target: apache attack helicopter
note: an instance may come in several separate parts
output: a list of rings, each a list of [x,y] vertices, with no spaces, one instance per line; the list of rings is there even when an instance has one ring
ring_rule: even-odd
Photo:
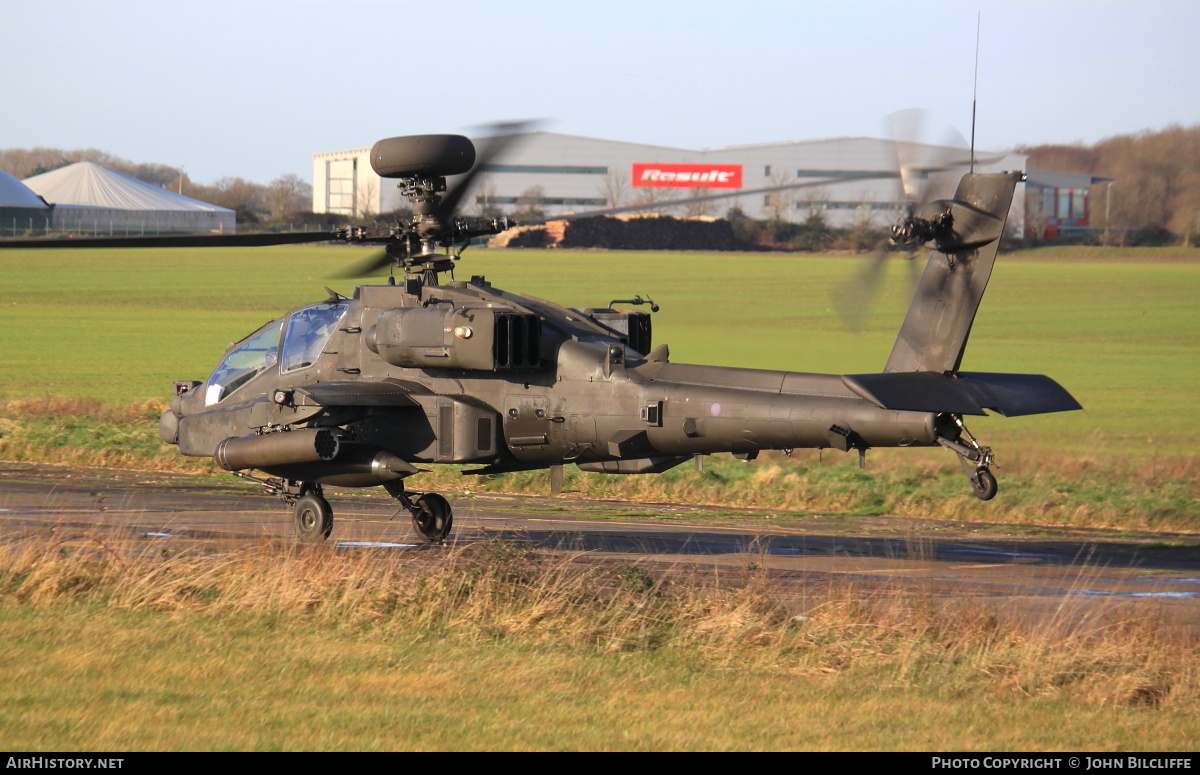
[[[608,308],[576,309],[501,290],[478,275],[469,281],[440,282],[469,241],[513,227],[510,218],[467,218],[454,215],[472,179],[508,142],[495,138],[477,163],[473,142],[460,135],[424,135],[383,139],[370,152],[375,173],[395,180],[414,208],[409,222],[323,232],[72,240],[71,247],[266,245],[337,240],[384,244],[382,254],[355,267],[346,276],[365,276],[390,266],[403,272],[399,282],[358,286],[350,299],[331,291],[327,299],[293,310],[232,345],[207,380],[180,380],[158,430],[185,455],[211,457],[223,468],[257,484],[292,507],[297,537],[306,543],[325,540],[334,522],[323,486],[382,487],[411,513],[415,530],[431,542],[444,540],[452,529],[452,507],[441,494],[408,490],[406,480],[430,463],[475,464],[465,475],[548,468],[560,478],[565,463],[593,473],[642,474],[662,472],[697,456],[725,451],[750,461],[761,451],[832,448],[864,454],[871,447],[942,446],[958,456],[974,494],[984,501],[996,496],[993,453],[968,431],[962,418],[994,410],[1009,417],[1082,408],[1066,390],[1044,375],[959,372],[970,329],[992,269],[1020,172],[965,174],[952,198],[931,202],[893,228],[894,241],[931,250],[897,340],[881,374],[832,375],[670,363],[667,345],[652,345],[649,313]],[[51,247],[44,241],[6,241],[4,247]],[[446,194],[446,176],[465,175],[460,184]]]

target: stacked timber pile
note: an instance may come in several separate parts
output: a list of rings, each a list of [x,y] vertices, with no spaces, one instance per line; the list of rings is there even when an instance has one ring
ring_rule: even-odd
[[[557,247],[561,245],[569,222],[564,220],[558,221],[551,221],[545,224],[544,227],[551,244]]]
[[[488,244],[493,247],[534,248],[555,247],[544,225],[537,226],[529,226],[515,227],[502,232],[488,240]]]
[[[666,215],[637,215],[618,217],[601,216],[569,221],[563,238],[560,243],[561,247],[654,250],[713,250],[722,251],[756,249],[735,237],[731,224],[727,220],[707,217],[693,218],[678,218]]]
[[[728,251],[761,250],[760,246],[738,240],[729,221],[713,217],[680,218],[664,215],[626,215],[622,216],[598,216],[567,221],[552,221],[543,225],[515,228],[502,233],[490,242],[493,246],[588,248],[646,250],[693,250]]]
[[[491,239],[488,244],[494,247],[533,248],[558,247],[562,241],[567,221],[552,221],[547,223],[531,226],[518,226],[500,233]]]

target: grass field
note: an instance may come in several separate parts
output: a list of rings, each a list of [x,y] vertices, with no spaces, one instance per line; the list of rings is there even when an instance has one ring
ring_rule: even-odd
[[[938,611],[931,596],[861,599],[850,591],[809,599],[799,620],[751,570],[732,590],[669,582],[632,568],[604,576],[571,563],[551,564],[503,545],[474,547],[429,566],[337,552],[270,549],[229,557],[176,557],[127,547],[62,545],[51,536],[39,543],[0,542],[0,746],[13,750],[703,749],[910,750],[1193,750],[1200,690],[1195,644],[1165,641],[1152,620],[1113,609],[1043,630],[985,610]],[[659,477],[607,477],[568,470],[568,487],[590,496],[758,505],[841,514],[880,513],[1200,532],[1200,457],[1195,453],[1198,307],[1200,252],[1072,249],[1001,256],[974,330],[964,368],[1050,374],[1076,395],[1087,410],[1044,417],[973,420],[972,426],[1001,456],[1002,495],[984,507],[969,496],[954,457],[940,450],[872,451],[870,470],[857,471],[850,455],[765,456],[753,465],[713,459],[703,474],[682,466]],[[324,284],[349,295],[353,284],[324,277],[363,253],[355,248],[314,246],[255,250],[1,251],[0,458],[210,470],[210,463],[181,458],[157,440],[155,419],[174,379],[204,379],[228,343],[294,306],[324,298]],[[899,265],[860,335],[848,333],[831,309],[830,294],[859,270],[861,256],[470,250],[460,275],[484,274],[500,287],[583,307],[647,293],[664,307],[655,319],[655,341],[670,343],[673,361],[838,373],[877,371],[886,359],[908,300]],[[547,489],[546,475],[538,472],[468,482],[476,489]],[[418,483],[427,490],[464,486],[455,472],[442,470]]]
[[[363,254],[360,249],[332,245],[249,249],[6,251],[0,254],[0,276],[5,292],[0,311],[6,346],[0,350],[0,399],[43,395],[92,396],[114,404],[168,396],[173,379],[205,378],[228,343],[290,308],[325,297],[324,284],[349,295],[353,283],[326,279],[328,273]],[[1074,393],[1087,411],[1031,418],[975,421],[978,428],[1005,440],[1033,440],[1066,450],[1107,449],[1133,455],[1191,452],[1200,412],[1191,387],[1200,376],[1196,337],[1200,329],[1200,252],[1163,249],[1139,252],[1092,249],[1001,256],[972,334],[963,369],[1050,374]],[[603,306],[611,299],[650,294],[663,308],[654,318],[656,342],[670,344],[673,361],[832,373],[876,372],[885,361],[907,304],[908,292],[899,260],[860,334],[850,333],[830,307],[831,292],[852,279],[864,259],[857,256],[474,250],[467,251],[461,275],[483,274],[500,287],[578,306]]]
[[[1200,517],[1195,481],[1200,464],[1192,437],[1200,424],[1193,386],[1200,376],[1196,337],[1200,329],[1200,250],[1069,248],[1001,256],[974,327],[964,369],[1050,374],[1079,398],[1086,411],[1019,418],[971,418],[971,428],[996,451],[1008,495],[985,516],[1022,521],[1068,520],[1098,526],[1197,528]],[[7,293],[0,305],[0,325],[7,334],[0,364],[0,457],[114,465],[195,466],[158,442],[153,420],[175,379],[204,379],[228,343],[292,307],[323,298],[326,283],[349,295],[354,282],[329,280],[326,275],[363,255],[363,250],[338,245],[248,249],[7,251],[0,253],[0,275]],[[911,293],[899,258],[860,333],[850,333],[832,309],[831,295],[854,278],[867,258],[853,255],[656,253],[471,249],[461,275],[484,274],[497,285],[575,306],[603,306],[611,299],[650,294],[663,308],[654,318],[656,342],[670,344],[673,361],[834,373],[870,372],[882,368]],[[883,450],[872,453],[874,478],[814,468],[807,458],[742,468],[718,463],[714,480],[678,470],[665,477],[576,477],[573,486],[596,495],[638,498],[659,496],[762,506],[904,513],[942,509],[945,518],[971,518],[974,511],[949,494],[963,491],[954,457],[941,451]],[[544,489],[540,473],[468,485]],[[462,487],[453,471],[423,477],[424,487]],[[854,456],[826,455],[845,464]]]

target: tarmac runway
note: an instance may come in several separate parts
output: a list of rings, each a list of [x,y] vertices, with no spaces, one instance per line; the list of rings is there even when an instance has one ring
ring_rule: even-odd
[[[743,576],[749,563],[766,569],[775,581],[796,593],[797,602],[835,590],[848,594],[883,596],[920,594],[943,603],[982,603],[1033,618],[1069,622],[1085,616],[1160,621],[1164,628],[1191,636],[1200,633],[1200,536],[959,523],[893,517],[805,516],[767,510],[590,500],[577,497],[446,493],[454,508],[454,531],[445,545],[422,543],[405,512],[379,488],[356,490],[326,489],[336,521],[323,551],[376,551],[394,554],[440,552],[498,538],[529,545],[539,551],[567,553],[581,562],[628,562],[661,572],[700,570],[730,580]],[[248,482],[190,475],[0,463],[0,546],[44,537],[79,548],[153,541],[154,550],[217,553],[294,540],[290,508]]]

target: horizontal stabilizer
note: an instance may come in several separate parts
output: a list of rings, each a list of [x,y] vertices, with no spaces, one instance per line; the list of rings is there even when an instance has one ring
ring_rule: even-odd
[[[843,382],[858,395],[885,409],[904,411],[941,412],[982,415],[991,410],[1009,417],[1076,410],[1083,408],[1068,392],[1052,379],[1043,375],[963,372],[953,376],[932,372],[904,372],[842,376]]]

